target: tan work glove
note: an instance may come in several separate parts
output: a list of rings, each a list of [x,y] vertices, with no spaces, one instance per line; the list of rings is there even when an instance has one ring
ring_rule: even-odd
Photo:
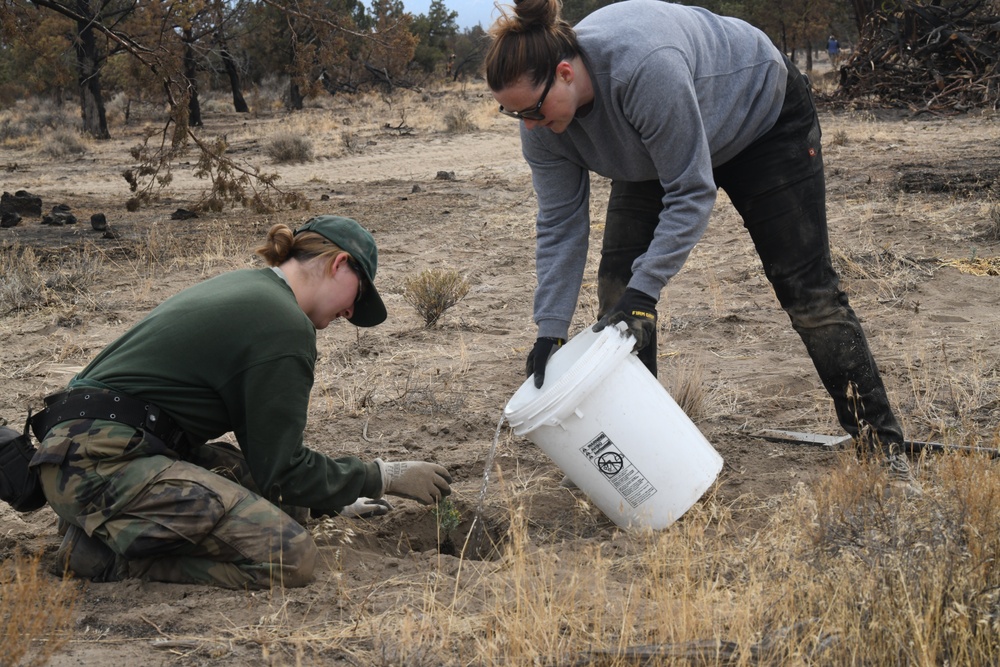
[[[451,492],[450,485],[452,478],[445,468],[437,464],[419,461],[386,462],[381,459],[375,459],[382,478],[382,495],[386,494],[411,499],[426,505],[435,504]]]

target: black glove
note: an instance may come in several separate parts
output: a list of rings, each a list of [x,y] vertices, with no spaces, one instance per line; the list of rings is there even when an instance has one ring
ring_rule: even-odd
[[[526,376],[529,377],[534,373],[534,384],[536,388],[540,388],[543,384],[545,376],[545,369],[549,356],[553,353],[554,349],[564,344],[565,340],[560,338],[546,337],[539,337],[536,341],[526,360]]]
[[[631,334],[636,340],[634,351],[638,352],[646,347],[653,339],[656,329],[657,314],[656,309],[656,299],[638,290],[631,288],[627,288],[618,303],[594,325],[593,331],[598,332],[609,326],[613,326],[622,321],[626,322],[627,328],[626,334]]]

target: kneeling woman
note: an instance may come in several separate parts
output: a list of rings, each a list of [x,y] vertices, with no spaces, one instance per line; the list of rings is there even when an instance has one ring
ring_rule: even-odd
[[[132,576],[158,581],[212,584],[232,588],[306,585],[312,578],[317,552],[310,534],[278,506],[304,508],[320,514],[384,514],[390,507],[382,495],[397,495],[429,504],[450,493],[450,476],[442,466],[425,462],[367,462],[352,456],[332,458],[307,448],[302,440],[317,356],[316,332],[340,317],[365,328],[385,321],[387,311],[374,285],[378,255],[373,236],[352,219],[319,215],[295,231],[281,223],[271,227],[265,244],[256,251],[271,268],[234,271],[205,281],[168,299],[101,353],[62,392],[46,399],[47,408],[32,422],[41,443],[32,463],[38,470],[48,502],[68,527],[59,553],[61,565],[78,575],[103,582]],[[240,449],[210,440],[233,431]]]

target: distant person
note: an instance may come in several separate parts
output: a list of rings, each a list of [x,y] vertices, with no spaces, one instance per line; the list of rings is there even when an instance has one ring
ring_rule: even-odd
[[[834,35],[830,35],[828,39],[827,48],[829,59],[832,67],[835,69],[839,66],[840,58],[840,43]]]
[[[657,371],[657,303],[662,289],[680,269],[707,226],[719,186],[725,189],[751,236],[767,276],[833,400],[841,426],[856,439],[859,449],[882,457],[903,475],[909,468],[901,453],[904,441],[864,333],[832,266],[828,240],[820,127],[806,80],[761,31],[742,21],[715,15],[704,9],[653,0],[629,0],[608,5],[587,16],[574,28],[561,18],[559,0],[520,0],[494,23],[486,64],[487,81],[502,113],[521,121],[522,152],[531,170],[538,201],[534,315],[538,337],[526,360],[526,372],[542,387],[548,356],[566,339],[581,288],[590,231],[590,170],[612,179],[597,285],[599,303],[596,330],[624,321],[635,338],[638,356],[654,376]]]
[[[31,465],[37,468],[46,498],[67,529],[58,553],[59,567],[98,582],[134,577],[167,582],[211,584],[235,589],[306,585],[312,578],[318,552],[309,532],[277,504],[298,517],[344,514],[351,516],[384,514],[391,508],[383,495],[401,496],[431,505],[450,493],[447,469],[433,463],[365,461],[353,456],[329,457],[305,446],[303,437],[317,356],[316,333],[340,317],[363,328],[384,322],[387,312],[374,283],[378,254],[372,235],[352,219],[319,215],[294,231],[284,224],[273,225],[258,253],[270,267],[229,272],[189,288],[166,300],[97,356],[69,384],[67,390],[46,399],[47,409],[32,421],[41,442]],[[233,431],[240,449],[212,439]]]

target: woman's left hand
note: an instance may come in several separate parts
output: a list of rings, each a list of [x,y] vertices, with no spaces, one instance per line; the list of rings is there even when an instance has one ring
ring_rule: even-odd
[[[367,518],[384,515],[394,508],[387,500],[381,498],[376,500],[364,497],[360,497],[356,502],[350,505],[343,507],[339,513],[342,516],[350,518]]]

